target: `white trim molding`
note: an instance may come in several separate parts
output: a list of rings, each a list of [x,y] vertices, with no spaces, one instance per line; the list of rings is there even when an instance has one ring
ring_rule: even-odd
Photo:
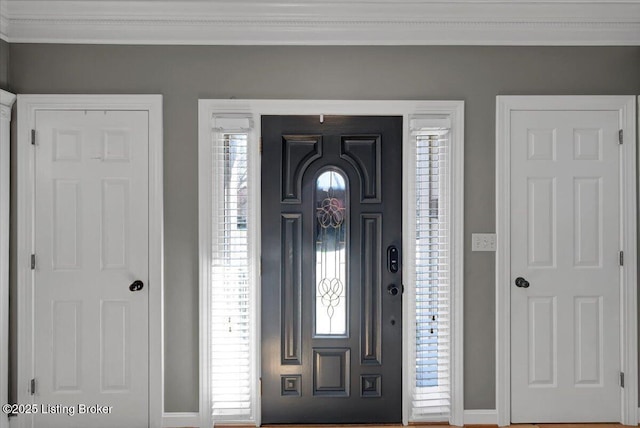
[[[8,41],[9,37],[8,31],[9,25],[8,13],[7,9],[7,5],[5,1],[0,2],[0,39],[3,40]]]
[[[479,410],[473,409],[475,410],[464,410],[464,425],[497,425],[497,411],[494,409],[485,409]]]
[[[162,423],[162,428],[175,428],[196,427],[200,427],[200,418],[198,412],[168,412],[163,414]]]
[[[510,313],[511,274],[510,269],[510,226],[511,222],[510,203],[510,119],[512,111],[525,110],[606,110],[619,112],[619,125],[624,135],[621,171],[621,211],[622,215],[621,230],[622,249],[625,255],[621,283],[621,328],[619,332],[621,339],[621,369],[625,374],[625,387],[621,389],[621,407],[620,422],[625,425],[638,425],[638,382],[637,299],[637,252],[636,223],[637,219],[636,196],[636,98],[632,96],[498,96],[496,106],[496,220],[497,242],[496,265],[496,395],[497,425],[508,426],[511,420],[510,350],[511,346]]]
[[[9,351],[9,250],[10,186],[10,132],[11,112],[16,96],[4,90],[0,90],[0,351],[0,405],[8,404],[9,381],[8,377],[9,371],[8,365]],[[8,415],[3,413],[0,417],[0,428],[7,428],[9,424]]]
[[[25,404],[33,402],[28,390],[29,380],[33,378],[34,358],[32,345],[33,331],[33,278],[30,262],[34,239],[34,181],[35,177],[33,147],[30,142],[30,131],[35,125],[36,112],[40,110],[130,110],[149,111],[149,177],[149,370],[149,427],[158,428],[162,427],[164,381],[163,308],[164,270],[163,181],[163,124],[161,95],[18,95],[18,136],[17,141],[18,193],[17,197],[18,223],[17,253],[18,311],[18,403]],[[31,419],[24,415],[18,415],[17,426],[27,428]]]
[[[209,353],[210,347],[209,300],[211,253],[212,186],[211,181],[211,144],[214,132],[211,122],[214,115],[239,114],[252,116],[256,132],[261,132],[261,115],[342,115],[403,116],[403,147],[412,144],[408,121],[410,115],[431,115],[450,118],[452,126],[451,147],[452,207],[451,232],[450,237],[452,245],[451,266],[451,320],[452,324],[451,353],[451,406],[449,424],[463,426],[463,248],[463,229],[464,117],[464,101],[391,101],[309,100],[199,100],[199,202],[200,316],[200,427],[211,427],[211,409],[209,385]],[[251,194],[249,204],[256,211],[248,214],[254,217],[257,227],[250,245],[260,248],[260,196],[259,192],[260,166],[258,161],[252,171],[249,179],[252,183],[257,180],[256,191]],[[403,363],[403,424],[409,423],[410,396],[409,389],[411,384],[407,365],[415,363],[405,351]],[[407,196],[403,202],[403,235],[407,235],[408,216],[411,209],[416,210]],[[403,150],[403,191],[410,180],[406,165],[413,165],[408,150]],[[403,296],[403,324],[407,326],[411,303],[407,292]],[[255,368],[253,389],[258,387],[260,364],[258,360]],[[403,346],[406,352],[409,341],[409,327],[403,330]],[[260,292],[254,295],[253,303],[258,311],[256,317],[259,321]],[[258,143],[249,147],[250,154],[259,160]],[[260,425],[260,403],[257,399],[255,424]],[[405,272],[404,284],[411,288],[411,276]],[[251,261],[258,272],[259,256]],[[259,328],[256,328],[256,343],[260,343]],[[403,270],[407,267],[405,259]],[[259,359],[259,351],[255,357]]]
[[[421,0],[396,2],[379,0],[341,1],[298,0],[285,2],[276,0],[212,1],[185,0],[181,1],[151,0],[142,1],[86,0],[4,0],[0,5],[0,38],[13,43],[180,44],[209,45],[640,45],[640,2],[636,0],[520,0],[516,1],[466,0],[443,1]]]

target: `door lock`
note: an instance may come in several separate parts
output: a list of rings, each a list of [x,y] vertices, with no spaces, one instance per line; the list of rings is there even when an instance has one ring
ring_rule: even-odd
[[[399,269],[399,252],[396,246],[390,245],[387,250],[388,267],[388,271],[392,273],[397,273]]]
[[[387,287],[387,290],[390,295],[395,296],[404,291],[404,287],[402,284],[399,288],[397,285],[393,284],[392,284]]]

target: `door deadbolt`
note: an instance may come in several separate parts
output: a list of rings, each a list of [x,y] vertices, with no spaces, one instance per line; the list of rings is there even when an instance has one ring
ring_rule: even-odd
[[[392,284],[387,287],[387,289],[388,293],[393,296],[395,296],[399,294],[404,291],[404,286],[400,286],[403,288],[401,288],[394,284]]]

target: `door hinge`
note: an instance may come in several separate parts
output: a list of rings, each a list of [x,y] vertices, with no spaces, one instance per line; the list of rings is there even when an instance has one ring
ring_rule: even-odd
[[[263,139],[264,138],[260,137],[259,144],[259,152],[261,156],[263,152]]]
[[[35,270],[36,266],[36,258],[35,254],[31,254],[30,261],[30,265],[32,270]]]
[[[262,377],[260,377],[259,380],[259,393],[261,397],[262,395]]]
[[[36,131],[37,130],[33,129],[31,131],[31,144],[34,145],[35,145],[36,137]]]
[[[624,252],[622,251],[620,251],[619,256],[619,264],[620,266],[624,266]]]
[[[30,393],[31,395],[35,395],[36,391],[36,382],[35,378],[30,380]]]
[[[621,372],[620,375],[620,385],[623,389],[625,386],[624,372]]]
[[[624,130],[620,129],[618,135],[619,144],[623,144],[623,131]]]

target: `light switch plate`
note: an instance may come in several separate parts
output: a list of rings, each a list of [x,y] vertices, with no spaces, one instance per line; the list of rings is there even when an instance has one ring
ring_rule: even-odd
[[[496,251],[496,233],[472,233],[472,251]]]

